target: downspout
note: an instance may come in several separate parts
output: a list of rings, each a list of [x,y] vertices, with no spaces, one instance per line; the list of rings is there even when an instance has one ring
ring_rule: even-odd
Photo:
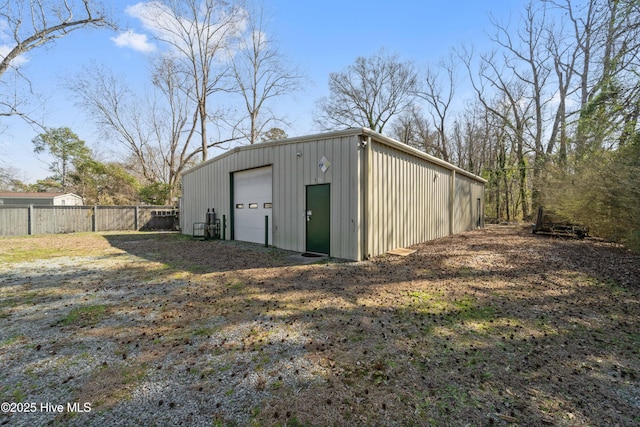
[[[454,222],[455,214],[454,216],[455,200],[455,191],[456,171],[452,168],[450,178],[450,184],[449,207],[449,235],[454,235]]]
[[[234,179],[233,172],[229,173],[230,183],[229,181],[230,195],[229,193],[230,201],[229,218],[230,226],[230,240],[235,240],[234,225]]]
[[[371,199],[370,194],[372,175],[371,160],[371,156],[370,152],[371,148],[371,137],[362,138],[359,145],[363,150],[363,197],[362,220],[363,235],[362,260],[370,259],[370,248],[369,243],[371,209],[370,202]]]

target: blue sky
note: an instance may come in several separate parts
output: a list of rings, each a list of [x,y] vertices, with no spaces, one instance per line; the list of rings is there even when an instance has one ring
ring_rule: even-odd
[[[486,31],[491,31],[490,14],[501,20],[517,20],[526,0],[421,0],[370,1],[358,0],[326,0],[319,2],[280,0],[263,0],[272,17],[271,27],[280,50],[293,62],[299,65],[308,77],[303,91],[280,102],[278,107],[292,124],[286,130],[290,137],[319,131],[313,126],[312,115],[316,101],[327,94],[328,73],[346,68],[359,56],[368,56],[383,48],[390,53],[397,53],[402,59],[415,61],[419,66],[436,62],[459,42],[472,43],[478,51],[488,49]],[[75,105],[74,95],[66,89],[64,82],[93,62],[107,66],[117,74],[125,74],[130,84],[140,87],[148,84],[150,52],[143,51],[142,47],[155,43],[138,18],[124,11],[138,1],[117,0],[109,3],[123,30],[129,29],[135,37],[127,38],[119,33],[105,30],[82,30],[72,33],[51,46],[33,50],[26,56],[22,71],[32,82],[35,92],[45,96],[45,109],[37,114],[50,127],[70,127],[106,160],[113,157],[115,147],[100,141],[91,118]],[[31,141],[38,133],[16,119],[3,119],[0,137],[0,167],[12,166],[20,171],[19,178],[27,183],[49,176],[46,157],[34,155]],[[121,45],[123,40],[144,41],[146,34],[146,43]]]

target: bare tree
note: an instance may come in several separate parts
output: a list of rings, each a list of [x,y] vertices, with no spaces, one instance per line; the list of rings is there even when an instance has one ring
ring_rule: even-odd
[[[566,79],[564,84],[569,85],[569,78],[574,75],[578,80],[578,84],[568,86],[568,91],[576,91],[579,106],[576,110],[565,112],[566,119],[578,123],[574,138],[576,159],[582,159],[589,151],[601,149],[605,135],[610,130],[617,127],[616,121],[606,115],[599,114],[604,119],[598,126],[594,126],[593,108],[604,107],[603,99],[612,99],[622,92],[633,97],[633,90],[621,90],[628,82],[626,74],[636,75],[631,79],[637,79],[637,62],[640,45],[638,31],[640,27],[638,16],[640,5],[634,0],[609,1],[593,0],[578,2],[571,0],[546,0],[550,6],[561,11],[566,17],[566,30],[555,37],[564,37],[566,46],[562,51],[568,51],[566,58],[560,65]],[[561,137],[561,160],[565,158]],[[600,129],[605,134],[592,133],[596,128]],[[633,105],[629,98],[621,104]],[[552,147],[553,138],[548,147]]]
[[[20,71],[21,59],[28,52],[41,46],[48,45],[73,31],[89,27],[99,27],[114,26],[113,22],[108,18],[98,2],[90,0],[73,0],[59,1],[37,0],[5,0],[0,3],[0,27],[7,33],[8,44],[0,45],[0,82],[5,82],[6,72],[13,71],[16,77],[29,84],[28,78]],[[19,115],[28,121],[33,122],[19,106],[20,98],[15,94],[16,82],[12,81],[11,85],[6,85],[14,93],[10,94],[4,94],[0,98],[0,116]]]
[[[452,57],[449,61],[441,61],[437,68],[427,67],[424,82],[424,87],[416,92],[417,96],[427,102],[432,120],[434,126],[436,130],[438,151],[436,155],[446,161],[450,160],[446,129],[447,125],[447,118],[455,92],[455,65]],[[446,74],[445,81],[441,81],[440,70]]]
[[[401,113],[391,125],[390,135],[394,138],[412,147],[432,155],[436,155],[438,151],[436,140],[437,139],[435,131],[432,130],[428,119],[424,114],[419,105],[413,105],[411,108]]]
[[[268,37],[269,23],[264,7],[258,7],[249,14],[248,21],[247,36],[240,50],[233,56],[232,65],[232,73],[247,114],[246,118],[248,125],[239,127],[241,132],[251,145],[257,142],[264,131],[272,127],[277,122],[282,122],[271,109],[272,102],[277,98],[291,94],[300,89],[303,73],[296,67],[288,64],[286,59],[278,49],[274,41]]]
[[[576,90],[577,107],[566,113],[566,121],[577,126],[569,129],[567,155],[559,157],[558,167],[549,166],[544,201],[567,220],[589,225],[591,232],[605,238],[623,242],[631,247],[640,248],[640,241],[637,237],[640,229],[637,179],[640,168],[640,159],[637,141],[640,141],[640,80],[637,75],[640,64],[640,4],[637,0],[555,0],[552,4],[563,12],[568,24],[564,35],[568,49],[575,49],[575,62],[564,60],[565,73],[573,73],[575,82],[569,90]]]
[[[107,140],[114,140],[121,144],[129,153],[131,167],[148,183],[163,183],[168,184],[172,192],[177,191],[180,175],[188,166],[193,164],[202,151],[198,133],[199,119],[195,98],[190,96],[193,82],[180,72],[173,58],[168,56],[160,57],[154,64],[152,75],[154,94],[145,98],[144,94],[134,92],[126,83],[124,76],[114,76],[110,71],[97,67],[91,67],[74,79],[72,88],[79,97],[81,104],[88,110]],[[224,144],[229,141],[217,141],[212,144],[208,144],[208,148]]]
[[[371,57],[358,57],[354,63],[341,72],[332,72],[329,76],[329,97],[321,99],[318,106],[319,110],[315,120],[322,128],[327,129],[344,126],[364,126],[381,133],[390,119],[411,107],[414,99],[418,83],[418,79],[412,63],[400,61],[397,55],[388,55],[382,50]]]
[[[23,185],[21,180],[18,177],[20,172],[17,168],[10,166],[0,166],[0,191],[19,191],[20,187]]]
[[[168,184],[172,194],[176,191],[180,176],[187,166],[193,162],[202,149],[202,145],[197,144],[197,115],[192,107],[194,102],[190,97],[184,95],[192,93],[192,87],[190,82],[184,80],[184,75],[179,72],[174,61],[169,57],[162,57],[155,65],[153,75],[153,83],[162,96],[153,103],[154,107],[150,119],[150,123],[154,138],[156,155],[150,157],[158,162],[156,169],[162,173],[162,180],[155,179],[159,182],[164,182]]]
[[[202,161],[208,159],[208,149],[219,141],[209,142],[208,126],[214,118],[210,104],[210,99],[213,94],[231,90],[225,81],[229,68],[229,61],[238,46],[238,42],[246,24],[246,12],[238,6],[219,0],[162,0],[157,2],[141,3],[134,6],[132,10],[153,33],[156,39],[167,45],[178,69],[184,75],[190,91],[189,95],[195,102],[195,110],[198,119]]]
[[[553,67],[557,84],[557,105],[553,119],[549,136],[545,151],[545,157],[548,158],[554,153],[558,144],[558,162],[562,165],[566,165],[567,160],[568,138],[567,132],[571,113],[568,108],[569,97],[576,91],[573,87],[574,73],[579,50],[571,42],[566,42],[560,32],[556,32],[551,29],[549,31],[549,46],[553,61]]]
[[[497,218],[512,218],[520,212],[526,218],[531,206],[544,202],[567,220],[585,223],[613,238],[632,235],[638,231],[613,233],[618,224],[626,223],[629,230],[637,230],[637,219],[629,219],[637,212],[628,196],[634,188],[628,178],[638,174],[637,143],[640,138],[640,82],[637,71],[640,66],[640,5],[637,0],[546,0],[542,2],[530,2],[515,29],[494,21],[493,52],[477,56],[462,49],[460,55],[469,73],[469,79],[486,114],[486,131],[461,121],[449,137],[455,140],[457,163],[465,162],[470,156],[468,135],[476,134],[486,140],[485,153],[489,153],[483,175],[489,179],[487,206],[494,205]]]
[[[73,79],[70,87],[79,97],[81,106],[85,107],[103,133],[104,140],[115,140],[124,146],[136,158],[141,169],[141,173],[147,180],[154,181],[158,179],[160,174],[154,169],[152,160],[148,158],[153,156],[152,142],[152,132],[149,126],[148,113],[149,109],[140,104],[138,95],[128,87],[124,76],[117,76],[107,69],[94,66],[87,68]]]
[[[547,120],[546,109],[552,97],[550,93],[551,59],[551,50],[549,44],[546,9],[531,1],[525,8],[520,29],[513,35],[509,28],[493,20],[496,35],[492,40],[504,52],[503,61],[509,76],[513,76],[512,88],[517,88],[518,92],[515,96],[506,93],[511,88],[501,82],[495,86],[495,82],[503,80],[494,78],[497,70],[493,68],[494,77],[490,78],[495,88],[505,93],[506,97],[512,105],[512,112],[515,116],[515,125],[517,142],[518,150],[521,180],[521,185],[525,186],[521,191],[523,205],[523,217],[528,217],[526,197],[527,171],[524,159],[524,146],[533,152],[533,164],[532,203],[535,209],[539,204],[540,173],[545,162],[546,152],[543,145],[544,128]],[[526,105],[526,108],[519,108],[518,105]]]
[[[587,95],[588,99],[580,112],[580,122],[578,128],[578,135],[585,146],[578,146],[577,158],[581,158],[590,151],[611,150],[624,143],[636,132],[640,109],[638,102],[640,87],[638,76],[640,41],[640,4],[635,0],[621,0],[619,1],[609,1],[599,8],[603,12],[596,24],[598,38],[595,43],[595,49],[591,53],[596,71],[589,81],[593,82]]]
[[[491,136],[488,113],[478,101],[468,103],[464,111],[458,114],[454,124],[455,155],[454,164],[464,169],[479,175],[484,171],[492,168],[494,159],[492,156],[493,142]]]
[[[528,121],[531,114],[532,103],[528,95],[528,88],[527,84],[519,80],[513,70],[508,56],[501,56],[496,52],[479,55],[477,75],[473,66],[473,52],[462,49],[459,54],[467,69],[470,82],[482,107],[497,120],[492,125],[504,127],[505,132],[500,135],[501,146],[505,147],[504,141],[511,140],[512,150],[516,157],[516,166],[518,178],[518,200],[521,206],[523,218],[527,218],[529,214],[529,207],[527,195],[527,172],[526,141]],[[506,152],[498,152],[499,155],[506,155]]]

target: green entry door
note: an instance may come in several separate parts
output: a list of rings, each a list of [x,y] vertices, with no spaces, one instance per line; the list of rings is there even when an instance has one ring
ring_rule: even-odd
[[[326,254],[330,255],[330,184],[322,184],[320,185],[308,185],[306,188],[306,251]]]

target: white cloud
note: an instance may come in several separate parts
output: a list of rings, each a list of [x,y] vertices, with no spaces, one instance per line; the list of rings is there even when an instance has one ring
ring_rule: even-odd
[[[181,16],[163,4],[157,1],[139,2],[133,6],[129,6],[124,10],[128,15],[139,20],[143,28],[155,37],[168,43],[172,46],[172,50],[184,51],[188,49],[187,40],[191,40],[195,43],[198,38],[195,33],[205,34],[209,43],[217,48],[221,49],[220,55],[231,55],[235,46],[230,46],[228,42],[240,36],[245,29],[247,24],[245,11],[241,10],[229,15],[220,2],[220,8],[214,11],[215,22],[206,24],[203,20],[208,15],[204,10],[198,11],[197,16],[191,16],[187,17]],[[205,8],[204,4],[200,7]]]
[[[116,37],[112,37],[111,40],[119,47],[128,47],[140,52],[147,53],[152,52],[156,50],[156,46],[152,43],[148,41],[147,35],[143,34],[138,34],[131,30],[121,33]]]
[[[0,59],[4,59],[11,51],[15,46],[15,44],[6,44],[12,42],[12,37],[8,34],[10,34],[9,27],[8,23],[4,21],[0,21],[0,43],[4,42],[6,43],[0,44]],[[28,62],[28,58],[24,53],[15,58],[11,62],[11,67],[15,69],[19,67]]]
[[[155,1],[138,3],[132,6],[128,6],[124,11],[130,16],[138,19],[146,29],[157,35],[161,35],[171,28],[176,26],[175,21],[171,12],[165,5]]]

